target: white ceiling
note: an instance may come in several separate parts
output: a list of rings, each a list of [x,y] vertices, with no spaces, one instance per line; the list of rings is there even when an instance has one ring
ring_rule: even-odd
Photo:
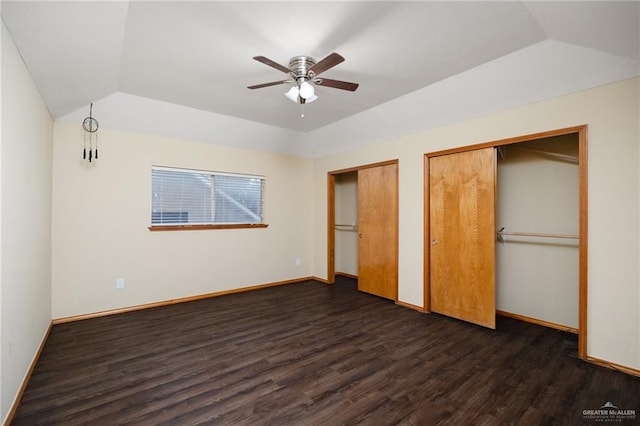
[[[363,134],[361,143],[395,135],[386,118],[402,121],[407,131],[416,131],[429,123],[417,123],[410,105],[432,108],[432,126],[631,77],[640,74],[640,2],[626,2],[480,2],[346,2],[242,2],[202,1],[58,2],[2,1],[2,18],[54,118],[87,116],[89,102],[101,104],[103,117],[115,116],[128,108],[154,118],[154,111],[171,109],[174,119],[182,115],[190,127],[201,118],[249,129],[235,135],[240,146],[242,137],[269,133],[287,146],[274,149],[290,153],[297,138],[312,143],[369,126],[373,132]],[[305,117],[300,119],[300,106],[285,98],[286,85],[249,91],[245,86],[287,78],[285,74],[251,59],[259,54],[285,65],[293,55],[310,55],[319,60],[335,51],[347,60],[324,73],[324,77],[360,83],[355,93],[317,86],[318,100],[305,106]],[[150,118],[148,125],[159,129],[168,124]],[[337,147],[319,151],[316,146],[308,156],[335,151]],[[167,129],[168,136],[184,136],[184,131]],[[461,92],[467,83],[478,94]],[[145,116],[129,120],[145,122]],[[479,110],[471,110],[477,100]]]

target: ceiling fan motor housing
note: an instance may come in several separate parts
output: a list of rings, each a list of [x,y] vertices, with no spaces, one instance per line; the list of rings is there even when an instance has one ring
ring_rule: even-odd
[[[298,81],[300,79],[307,80],[313,78],[313,72],[310,73],[309,70],[316,62],[314,58],[307,56],[296,56],[291,59],[289,63],[289,67],[292,72],[292,76]]]

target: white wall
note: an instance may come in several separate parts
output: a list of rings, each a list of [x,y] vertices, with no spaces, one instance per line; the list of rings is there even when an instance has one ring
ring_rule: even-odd
[[[632,79],[540,102],[456,124],[318,159],[314,165],[314,208],[316,212],[314,227],[315,274],[326,278],[326,172],[360,165],[399,158],[399,300],[423,307],[423,209],[424,205],[423,154],[436,151],[584,124],[588,125],[589,250],[587,355],[634,368],[640,368],[640,281],[638,265],[639,257],[639,197],[640,177],[638,172],[639,154],[639,79]]]
[[[94,115],[101,125],[98,135],[100,159],[92,164],[82,160],[83,137],[80,123],[55,122],[54,131],[53,193],[53,318],[60,318],[310,276],[312,271],[312,253],[311,234],[314,217],[311,188],[312,160],[281,155],[135,133],[111,130],[94,109]],[[266,177],[265,211],[268,228],[152,232],[148,230],[151,216],[151,165],[262,175]],[[116,289],[115,282],[119,278],[125,279],[125,289]],[[298,257],[302,264],[295,265]]]
[[[496,309],[550,322],[567,327],[578,328],[578,282],[579,260],[578,240],[566,239],[514,236],[504,236],[504,243],[496,243]],[[508,146],[504,150],[504,158],[498,158],[497,199],[497,228],[504,227],[507,232],[532,232],[579,235],[579,168],[577,163],[562,161]],[[554,150],[553,145],[572,145],[577,158],[578,139],[576,134],[538,141],[536,148]]]
[[[53,122],[3,23],[2,28],[2,78],[2,122],[0,156],[0,228],[1,356],[1,384],[0,393],[1,417],[4,422],[20,386],[51,321],[51,171]]]
[[[342,173],[335,176],[335,224],[355,225],[357,227],[358,221],[357,198],[357,172]],[[346,227],[338,227],[335,232],[335,271],[354,275],[358,275],[358,234],[357,229]]]

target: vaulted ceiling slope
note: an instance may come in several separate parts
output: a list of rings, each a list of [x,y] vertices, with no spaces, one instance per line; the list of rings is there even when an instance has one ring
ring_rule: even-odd
[[[520,2],[349,2],[224,2],[150,1],[60,2],[2,1],[2,18],[55,119],[83,119],[93,101],[95,111],[115,127],[301,155],[318,156],[447,123],[640,75],[640,4],[636,2]],[[356,93],[317,86],[318,101],[305,106],[305,118],[300,117],[301,106],[285,99],[286,85],[248,91],[248,85],[286,78],[285,74],[251,59],[259,54],[286,65],[292,56],[307,55],[320,59],[335,50],[347,60],[326,73],[325,77],[360,83]],[[211,140],[211,131],[219,137]]]

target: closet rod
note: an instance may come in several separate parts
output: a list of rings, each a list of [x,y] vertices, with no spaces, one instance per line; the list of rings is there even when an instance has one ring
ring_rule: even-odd
[[[350,231],[357,232],[357,225],[349,224],[335,224],[334,227],[337,231]],[[348,229],[343,229],[346,228]]]
[[[556,238],[575,239],[579,239],[579,236],[567,234],[542,233],[524,232],[515,232],[497,231],[497,235],[504,236],[504,235],[519,236],[543,237],[546,238]]]

